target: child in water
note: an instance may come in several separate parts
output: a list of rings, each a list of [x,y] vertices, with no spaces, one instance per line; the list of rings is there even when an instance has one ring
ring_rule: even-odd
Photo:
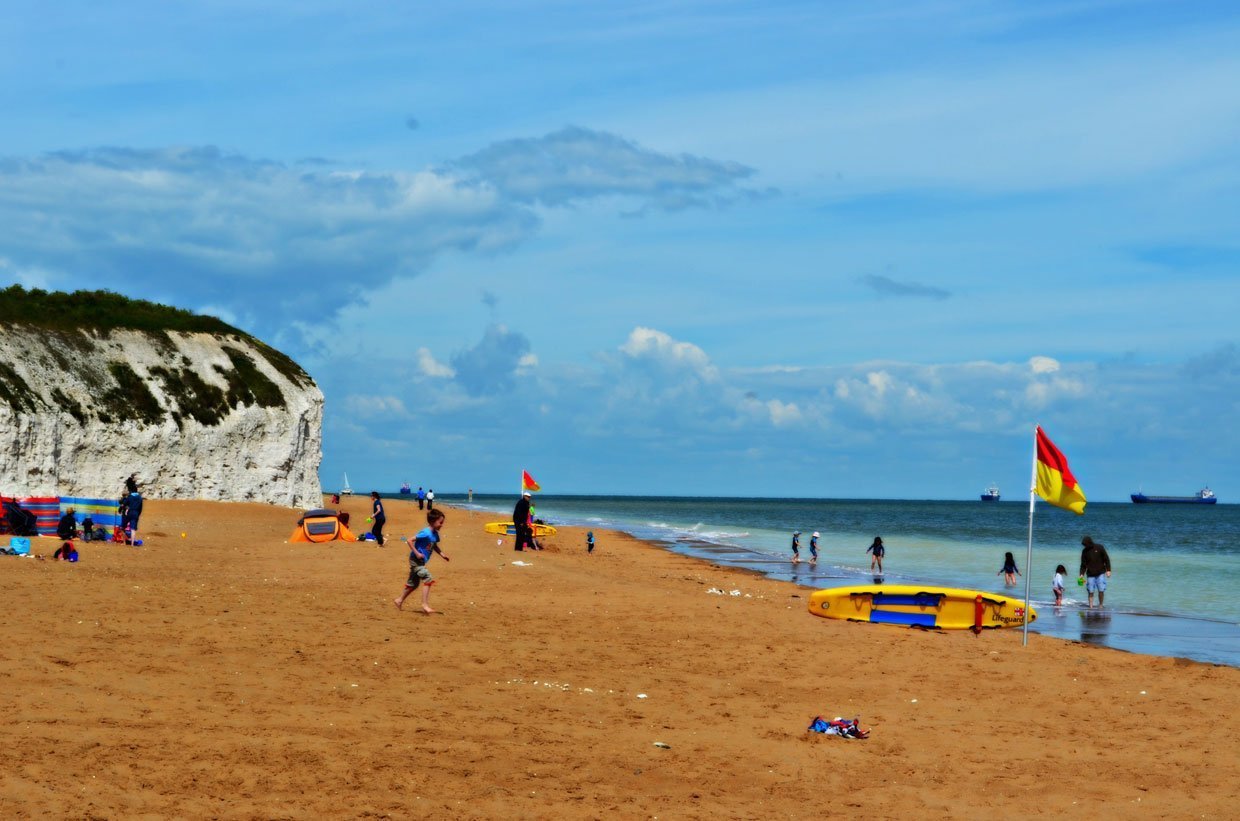
[[[1006,586],[1016,586],[1016,576],[1021,575],[1016,565],[1012,552],[1006,552],[1003,568],[995,575],[1004,575]]]
[[[801,532],[795,530],[792,536],[791,548],[793,556],[792,557],[792,563],[798,563],[800,559],[799,554],[799,539]]]
[[[1063,598],[1065,586],[1066,568],[1062,564],[1057,566],[1055,572],[1052,583],[1052,588],[1055,598],[1055,605],[1060,607],[1063,603]]]
[[[873,542],[866,552],[872,554],[871,569],[873,573],[876,567],[879,574],[883,573],[882,561],[885,554],[885,549],[881,537],[876,536]]]
[[[819,532],[813,532],[811,538],[809,545],[810,553],[810,564],[816,564],[818,557],[818,544],[820,536]]]

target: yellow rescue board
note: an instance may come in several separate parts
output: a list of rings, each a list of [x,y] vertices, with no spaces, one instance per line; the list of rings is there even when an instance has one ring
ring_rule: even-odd
[[[515,536],[515,525],[511,522],[493,522],[483,525],[486,532],[498,535],[504,535]],[[556,535],[556,527],[544,524],[536,523],[533,525],[535,538],[546,536]]]
[[[809,612],[820,617],[938,629],[982,629],[1023,626],[1025,613],[1023,599],[989,592],[915,585],[868,585],[818,590],[809,596]],[[1030,607],[1029,622],[1036,620],[1036,612]]]

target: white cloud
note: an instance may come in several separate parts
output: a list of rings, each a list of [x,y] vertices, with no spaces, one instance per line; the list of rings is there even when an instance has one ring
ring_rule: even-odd
[[[416,353],[417,365],[419,372],[426,376],[434,378],[453,378],[457,372],[449,366],[439,362],[435,359],[429,349],[421,346]]]
[[[677,341],[667,334],[658,330],[642,327],[636,327],[619,350],[632,360],[653,363],[678,371],[689,371],[704,381],[716,381],[719,377],[718,371],[702,349],[691,343]]]
[[[392,396],[368,395],[349,395],[345,401],[345,405],[349,412],[363,418],[402,416],[407,415],[406,407],[400,399]]]
[[[61,286],[102,287],[177,304],[214,305],[254,331],[286,330],[292,322],[311,327],[365,293],[400,277],[418,274],[446,251],[504,251],[531,237],[541,224],[533,204],[561,206],[592,198],[621,196],[639,205],[669,208],[688,199],[707,200],[725,195],[750,170],[700,157],[661,154],[609,133],[569,128],[539,138],[502,141],[457,162],[426,169],[357,170],[292,165],[225,152],[213,147],[98,148],[0,160],[0,221],[6,226],[0,246],[5,268],[32,285],[54,280]]]
[[[1031,371],[1036,374],[1040,374],[1053,373],[1060,370],[1060,363],[1056,360],[1052,358],[1043,356],[1034,356],[1029,359],[1029,366]]]

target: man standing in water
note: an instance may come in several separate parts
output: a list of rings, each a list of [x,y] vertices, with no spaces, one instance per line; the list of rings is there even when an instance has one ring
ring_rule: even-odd
[[[1107,580],[1111,575],[1111,564],[1108,553],[1103,545],[1094,542],[1090,536],[1086,535],[1081,542],[1083,546],[1079,575],[1086,577],[1086,586],[1088,601],[1088,607],[1093,608],[1094,593],[1098,593],[1098,607],[1103,607],[1104,597],[1107,586]]]
[[[530,511],[531,495],[529,491],[523,491],[521,497],[514,507],[513,516],[513,522],[515,530],[515,551],[524,551],[524,546],[528,543],[532,550],[534,547],[532,530],[530,526]]]

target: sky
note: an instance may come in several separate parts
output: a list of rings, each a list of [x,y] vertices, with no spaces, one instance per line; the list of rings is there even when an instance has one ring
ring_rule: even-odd
[[[995,482],[1008,500],[1028,496],[1035,423],[1064,451],[1090,500],[1119,502],[1133,492],[1188,494],[1209,483],[1224,502],[1240,500],[1240,330],[1240,5],[1109,0],[861,2],[330,2],[15,2],[0,36],[0,283],[63,290],[101,288],[219,316],[293,355],[325,393],[323,487],[391,490],[404,481],[448,491],[515,492],[524,467],[551,493],[970,499]]]

